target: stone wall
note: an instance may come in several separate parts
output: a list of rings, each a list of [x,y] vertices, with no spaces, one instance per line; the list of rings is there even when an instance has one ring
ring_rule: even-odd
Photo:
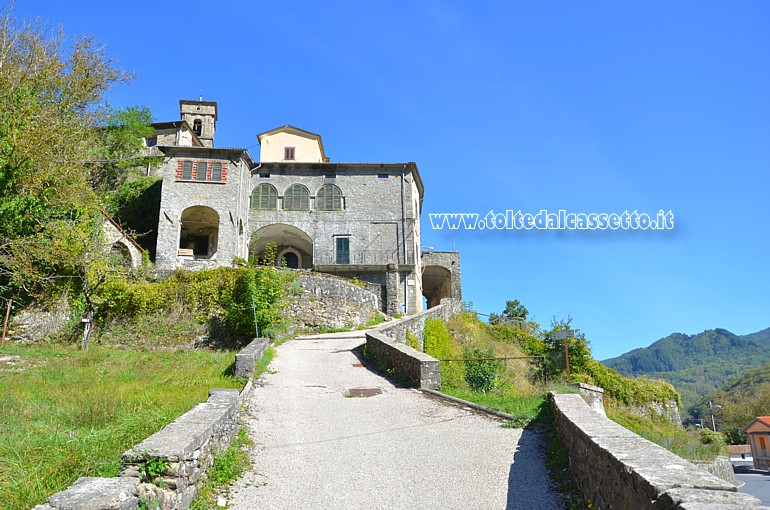
[[[326,328],[339,328],[361,326],[365,325],[373,319],[380,308],[379,297],[365,289],[357,286],[342,278],[318,273],[310,275],[299,275],[297,281],[303,292],[289,305],[289,314],[299,329],[307,331],[316,331]]]
[[[402,343],[395,341],[378,330],[371,330],[366,332],[366,344],[367,354],[372,355],[382,362],[395,369],[397,373],[405,377],[417,387],[434,390],[439,388],[441,383],[440,372],[440,364],[438,360],[426,354],[416,350]]]
[[[596,412],[606,417],[606,412],[604,406],[604,389],[599,387],[590,385],[583,383],[574,383],[572,386],[576,387],[587,404]]]
[[[399,342],[406,343],[406,332],[408,331],[419,340],[420,348],[423,349],[423,331],[427,318],[449,320],[451,316],[459,312],[462,306],[460,302],[450,299],[443,299],[440,305],[402,320],[378,328],[380,332]]]
[[[642,438],[592,410],[579,394],[550,394],[558,434],[569,454],[571,474],[593,509],[709,510],[718,508],[726,510],[733,509],[760,508],[761,502],[750,495],[737,493],[735,485],[697,467],[663,448]]]
[[[719,456],[713,461],[690,461],[691,463],[699,468],[709,472],[728,482],[738,485],[734,470],[729,458],[724,456]]]
[[[26,308],[11,316],[8,327],[6,340],[24,343],[33,343],[47,338],[61,331],[70,319],[69,302],[65,299],[61,299],[45,309],[34,306]],[[2,311],[3,317],[6,310],[4,305]]]
[[[225,450],[237,433],[239,425],[239,411],[240,401],[238,391],[234,389],[212,389],[208,400],[189,411],[167,426],[124,453],[119,477],[141,478],[142,483],[138,485],[138,496],[150,502],[157,502],[160,510],[183,508],[188,508],[213,461],[216,452]],[[165,465],[165,471],[153,481],[146,479],[144,465],[152,459],[162,459]]]
[[[256,361],[261,358],[269,342],[269,338],[254,338],[246,347],[236,354],[234,377],[239,378],[251,378],[254,373]]]

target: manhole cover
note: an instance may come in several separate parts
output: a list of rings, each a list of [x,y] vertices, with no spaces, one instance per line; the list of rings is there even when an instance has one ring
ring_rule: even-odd
[[[382,394],[382,390],[379,388],[354,388],[350,389],[347,396],[350,397],[369,397]]]
[[[352,366],[355,367],[362,367],[365,366],[361,363],[353,363]]]

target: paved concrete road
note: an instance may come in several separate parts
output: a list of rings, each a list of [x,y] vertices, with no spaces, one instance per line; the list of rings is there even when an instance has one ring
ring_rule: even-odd
[[[763,505],[770,507],[770,473],[765,474],[753,473],[736,473],[736,477],[739,483],[738,491],[744,493],[752,495],[761,500]]]
[[[237,510],[268,509],[464,509],[561,509],[560,497],[552,492],[543,463],[544,448],[537,433],[500,427],[502,422],[426,396],[414,389],[395,388],[390,382],[364,368],[351,350],[364,342],[362,334],[340,338],[319,337],[293,340],[281,346],[271,368],[274,372],[265,375],[248,395],[246,413],[249,431],[256,444],[252,453],[253,469],[236,482],[231,492],[231,508]],[[351,389],[376,389],[383,393],[368,397],[347,397]]]

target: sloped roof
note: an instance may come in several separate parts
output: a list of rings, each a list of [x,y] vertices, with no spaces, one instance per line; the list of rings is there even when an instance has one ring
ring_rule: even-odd
[[[751,454],[750,445],[728,445],[728,452],[732,455]]]
[[[759,416],[753,420],[743,429],[743,433],[747,433],[748,429],[752,427],[757,424],[762,425],[770,432],[770,416]]]
[[[127,241],[131,243],[140,253],[146,251],[142,246],[138,244],[134,238],[127,233],[125,231],[107,212],[100,208],[101,212],[107,221],[123,235]]]
[[[157,122],[150,124],[156,132],[160,130],[171,129],[176,129],[180,128],[187,131],[191,134],[194,144],[198,146],[204,146],[200,139],[195,133],[194,131],[185,120],[177,120],[175,121]]]
[[[286,124],[259,134],[257,136],[259,143],[261,144],[264,137],[278,133],[285,132],[308,138],[316,139],[319,145],[323,162],[329,162],[329,158],[326,156],[322,140],[321,135],[314,133],[308,131],[291,125]]]

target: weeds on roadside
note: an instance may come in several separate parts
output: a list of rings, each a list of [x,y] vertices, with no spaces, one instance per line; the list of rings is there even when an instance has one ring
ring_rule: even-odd
[[[214,456],[213,465],[209,472],[207,481],[202,485],[196,497],[192,502],[190,508],[192,510],[208,510],[215,507],[217,496],[222,492],[226,492],[230,484],[241,476],[244,471],[251,466],[246,447],[253,445],[244,428],[240,428],[237,435],[226,450],[222,453]]]

